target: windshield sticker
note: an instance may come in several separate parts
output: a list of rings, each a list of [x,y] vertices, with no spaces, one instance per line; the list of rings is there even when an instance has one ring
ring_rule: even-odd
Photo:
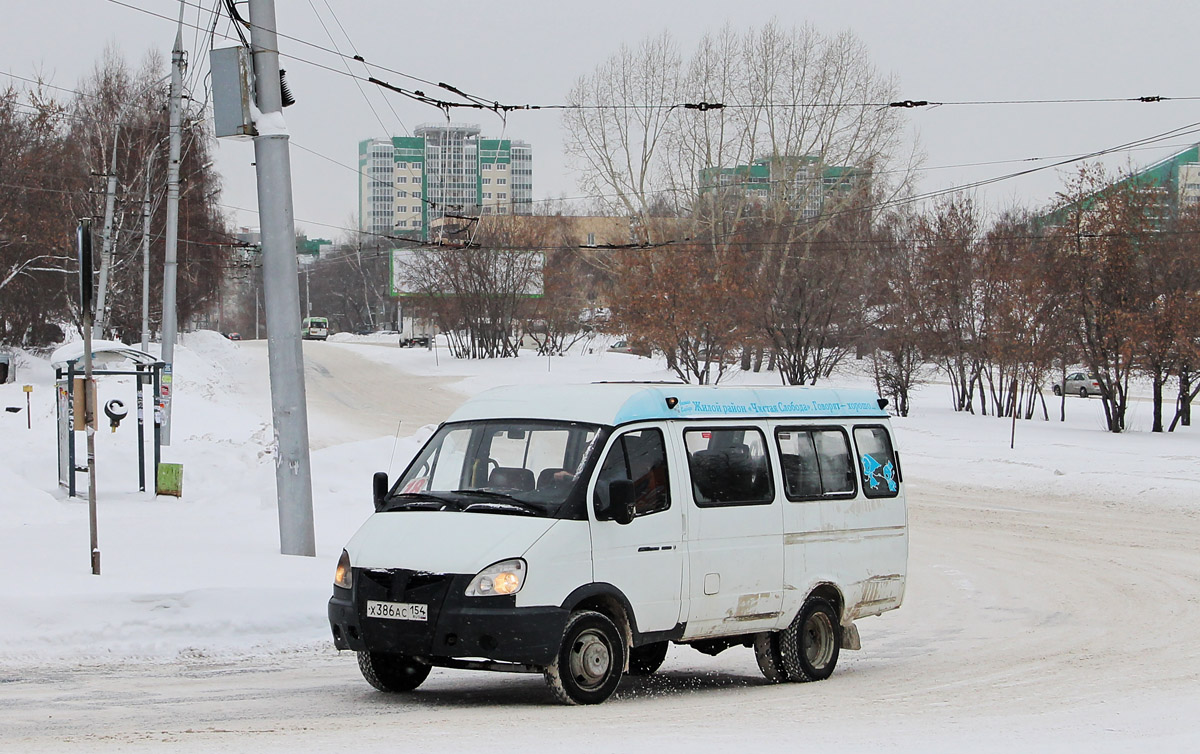
[[[865,480],[869,486],[871,490],[879,490],[881,477],[890,492],[896,492],[898,488],[895,479],[895,472],[893,463],[889,460],[886,465],[882,465],[869,454],[863,454],[861,458]]]
[[[415,493],[423,491],[427,482],[427,477],[418,477],[407,483],[402,489],[400,494],[409,493]]]

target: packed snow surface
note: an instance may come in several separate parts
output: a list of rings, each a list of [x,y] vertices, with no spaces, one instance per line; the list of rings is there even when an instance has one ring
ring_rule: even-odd
[[[176,350],[173,436],[161,459],[185,466],[182,498],[138,492],[134,384],[129,377],[101,377],[99,399],[121,398],[131,414],[114,433],[103,418],[95,436],[100,576],[91,575],[85,474],[79,474],[80,496],[69,499],[58,483],[54,374],[48,360],[22,353],[16,382],[1,389],[0,435],[0,751],[126,750],[239,751],[663,751],[835,750],[905,752],[1194,751],[1200,748],[1200,642],[1200,427],[1151,434],[1149,400],[1134,401],[1127,434],[1106,434],[1099,399],[1066,398],[1066,422],[1057,421],[1061,401],[1046,395],[1050,421],[1011,421],[952,412],[947,386],[929,383],[914,398],[912,416],[894,419],[907,485],[911,536],[908,589],[902,609],[860,622],[863,650],[844,653],[834,677],[822,683],[768,685],[747,649],[733,648],[714,658],[675,646],[658,676],[625,680],[614,699],[596,708],[553,706],[540,677],[436,669],[415,695],[378,694],[360,678],[353,655],[334,651],[325,614],[334,566],[344,543],[370,513],[371,474],[399,474],[430,432],[466,398],[494,385],[674,378],[660,360],[606,352],[602,337],[580,344],[568,356],[466,362],[438,349],[398,349],[394,338],[341,336],[305,345],[317,558],[280,556],[265,341],[228,341],[214,332],[190,333]],[[777,384],[776,374],[738,374],[734,384]],[[871,387],[851,363],[835,383]],[[33,386],[28,417],[22,384]],[[84,464],[84,433],[77,434],[77,451]]]

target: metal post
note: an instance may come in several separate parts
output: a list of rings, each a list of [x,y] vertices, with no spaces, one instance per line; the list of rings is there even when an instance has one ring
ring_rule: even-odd
[[[168,166],[162,323],[162,359],[165,363],[162,393],[159,398],[162,408],[162,444],[170,446],[170,421],[173,386],[173,352],[177,330],[177,315],[176,294],[178,219],[180,190],[179,179],[181,152],[181,98],[182,80],[185,64],[182,37],[182,22],[184,7],[181,3],[179,25],[172,55],[169,116],[170,134]]]
[[[143,222],[142,255],[143,270],[141,348],[142,352],[148,352],[149,338],[149,299],[150,277],[150,240],[151,218],[151,173],[154,152],[152,148],[147,157],[145,175],[145,191],[143,205]],[[139,402],[141,399],[141,384],[139,380]]]
[[[281,549],[282,554],[315,556],[315,543],[302,346],[299,329],[300,314],[288,136],[282,112],[274,0],[249,0],[249,12],[257,105],[260,112],[254,138],[262,250],[272,407],[276,444],[276,480]]]
[[[74,407],[73,403],[75,383],[75,360],[68,362],[67,372],[68,398],[68,414],[67,418],[68,426],[68,497],[75,498],[77,491],[76,446],[75,442]]]
[[[135,365],[136,375],[136,406],[139,482],[139,491],[145,491],[145,453],[144,408],[143,389],[146,376],[141,365]]]
[[[90,556],[93,575],[100,575],[100,551],[98,545],[96,498],[95,430],[94,423],[95,407],[92,400],[93,373],[92,356],[92,328],[94,316],[93,302],[91,293],[92,285],[91,218],[82,218],[77,230],[78,255],[80,264],[82,329],[84,340],[84,358],[85,378],[83,394],[89,488],[88,494],[89,506]]]

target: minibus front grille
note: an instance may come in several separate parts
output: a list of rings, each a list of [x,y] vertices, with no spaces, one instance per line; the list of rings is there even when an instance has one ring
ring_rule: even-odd
[[[368,599],[401,602],[418,602],[431,605],[440,605],[445,596],[452,575],[402,569],[371,569],[360,571],[362,579],[357,582],[360,601]]]

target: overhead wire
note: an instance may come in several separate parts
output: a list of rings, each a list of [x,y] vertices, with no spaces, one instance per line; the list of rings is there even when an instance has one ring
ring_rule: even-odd
[[[1153,95],[1118,97],[1082,97],[955,100],[890,100],[886,101],[777,103],[765,102],[738,103],[681,102],[669,104],[650,104],[628,103],[597,105],[586,105],[578,103],[508,104],[471,94],[452,84],[435,81],[367,60],[360,54],[348,55],[335,49],[275,30],[277,37],[341,58],[358,61],[367,66],[423,84],[439,88],[463,98],[466,102],[456,102],[431,96],[420,90],[404,89],[372,76],[362,79],[351,71],[343,70],[309,59],[279,51],[279,55],[340,75],[360,79],[439,109],[460,108],[511,112],[545,110],[633,110],[684,109],[702,112],[724,109],[862,108],[883,107],[909,109],[929,107],[1125,103],[1153,103],[1200,100],[1200,95],[1175,96]],[[106,0],[114,4],[177,24],[177,20],[122,0]],[[198,3],[182,0],[185,5],[196,7]],[[228,6],[235,6],[233,0],[225,0]],[[251,22],[241,20],[248,27]]]

